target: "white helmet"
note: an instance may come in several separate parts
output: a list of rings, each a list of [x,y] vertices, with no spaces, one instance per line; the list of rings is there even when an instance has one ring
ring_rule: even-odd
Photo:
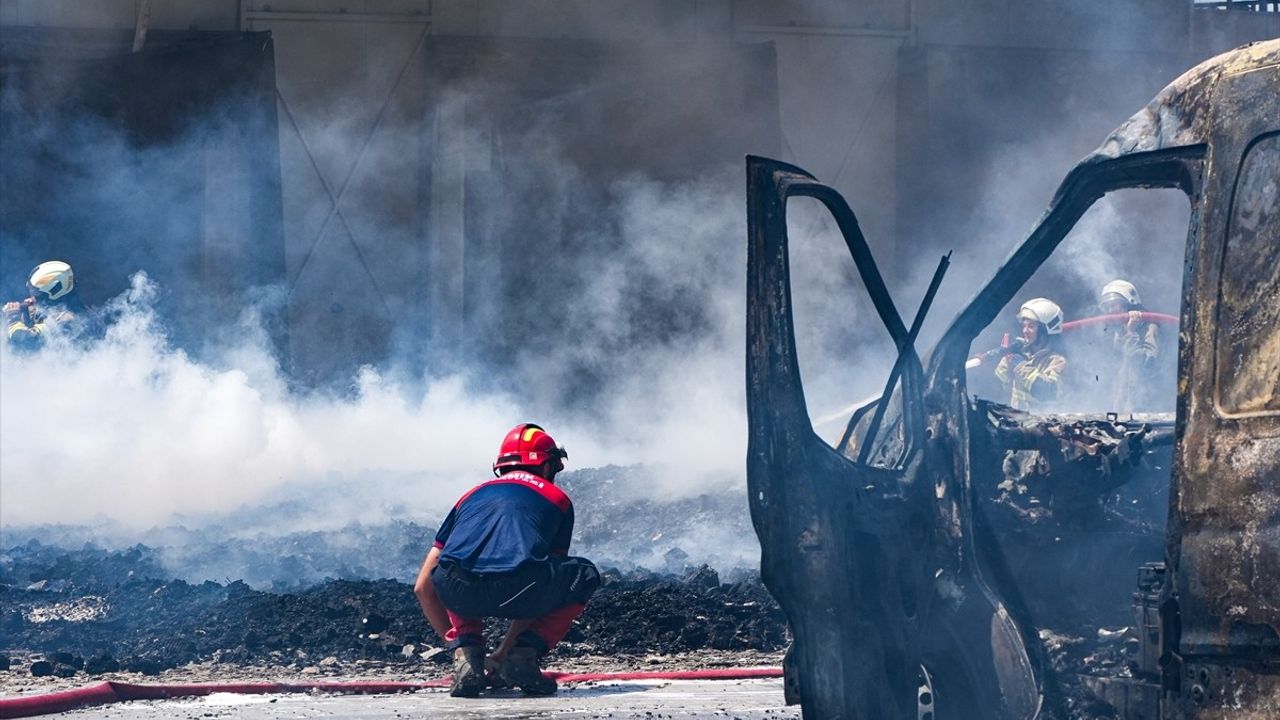
[[[56,300],[68,294],[74,287],[72,268],[66,262],[54,260],[44,262],[34,268],[29,278],[28,282],[31,287],[47,295],[50,300]]]
[[[1141,301],[1135,286],[1131,283],[1122,279],[1109,281],[1102,289],[1099,296],[1099,303],[1100,307],[1111,301],[1120,300],[1131,306],[1139,305]]]
[[[1018,320],[1028,319],[1037,321],[1044,325],[1048,334],[1052,335],[1061,334],[1063,325],[1063,314],[1060,307],[1051,300],[1044,298],[1033,298],[1022,305],[1017,315]]]

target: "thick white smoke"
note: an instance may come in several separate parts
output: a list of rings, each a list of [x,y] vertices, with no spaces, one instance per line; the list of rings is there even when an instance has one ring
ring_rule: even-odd
[[[511,399],[467,393],[462,377],[441,378],[412,396],[367,367],[358,374],[351,397],[291,394],[260,333],[246,333],[246,342],[225,352],[234,363],[216,365],[195,360],[168,342],[155,316],[155,285],[139,273],[129,292],[113,301],[110,314],[115,318],[101,341],[81,347],[59,338],[38,354],[16,354],[7,349],[0,364],[0,436],[4,437],[0,460],[0,504],[5,525],[33,523],[83,523],[105,518],[139,526],[165,522],[177,514],[191,517],[227,511],[257,501],[285,484],[342,476],[356,488],[367,475],[378,474],[396,476],[412,496],[415,486],[432,481],[456,488],[481,468],[492,451],[494,428],[502,428],[520,413]]]
[[[688,292],[712,320],[706,332],[634,348],[628,372],[612,377],[591,408],[576,404],[573,387],[560,387],[556,405],[479,388],[482,373],[433,376],[429,368],[365,367],[353,378],[349,393],[291,390],[250,310],[240,319],[232,342],[198,361],[168,341],[156,312],[156,284],[141,275],[107,312],[114,319],[101,341],[79,347],[59,340],[40,354],[20,355],[5,349],[0,368],[0,519],[7,526],[47,523],[77,524],[107,519],[138,527],[226,514],[310,484],[347,486],[358,500],[300,518],[281,518],[281,529],[396,519],[397,508],[429,523],[467,487],[483,479],[502,431],[524,418],[543,422],[571,449],[571,467],[640,463],[650,465],[657,495],[674,499],[712,490],[742,487],[746,429],[743,382],[745,284],[741,200],[715,181],[676,186],[635,178],[618,189],[619,254],[604,261],[568,321],[594,330],[580,345],[548,352],[522,376],[550,376],[567,357],[597,352],[646,321],[645,308],[629,306],[621,288],[630,274],[660,279],[657,294]],[[813,216],[815,209],[798,206],[792,223],[798,341],[813,416],[878,391],[892,357],[840,238]],[[1054,274],[1082,296],[1121,264],[1126,246],[1116,238],[1141,233],[1104,203],[1065,244]],[[425,370],[425,382],[400,381]],[[905,315],[913,298],[897,298]],[[1167,287],[1151,293],[1167,301]]]
[[[605,260],[570,321],[595,330],[577,346],[551,349],[520,373],[528,378],[555,377],[553,366],[627,336],[629,326],[646,322],[646,308],[629,306],[616,289],[629,273],[660,279],[656,293],[687,292],[712,320],[706,333],[635,347],[628,372],[613,376],[590,408],[580,405],[571,386],[559,387],[557,404],[478,389],[484,372],[432,376],[431,368],[365,367],[353,378],[349,393],[292,390],[250,308],[223,345],[194,358],[169,341],[156,311],[164,296],[144,274],[105,310],[111,321],[102,340],[77,344],[58,338],[38,354],[19,354],[6,347],[0,366],[0,513],[7,528],[37,523],[74,524],[110,520],[138,528],[225,514],[313,484],[348,486],[353,501],[319,514],[329,526],[396,519],[394,508],[412,508],[409,519],[431,522],[469,486],[484,479],[501,435],[510,425],[526,419],[540,421],[571,449],[570,467],[641,463],[651,466],[655,495],[671,499],[744,485],[745,423],[743,388],[745,273],[741,200],[715,182],[677,187],[635,179],[619,192],[619,255]],[[304,519],[281,517],[278,530],[295,529]],[[426,374],[421,383],[397,380]],[[307,513],[306,524],[315,525],[317,513]]]

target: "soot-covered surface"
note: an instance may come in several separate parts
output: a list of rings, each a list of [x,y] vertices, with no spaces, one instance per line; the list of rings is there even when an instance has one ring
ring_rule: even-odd
[[[30,671],[67,676],[77,672],[101,673],[119,670],[152,673],[198,661],[300,668],[370,660],[412,667],[446,661],[441,642],[423,618],[409,584],[395,580],[332,580],[295,592],[259,592],[242,582],[192,584],[166,576],[144,546],[114,553],[90,548],[70,552],[35,543],[8,549],[0,559],[0,652],[28,659],[34,654],[44,655],[48,666],[30,663]],[[735,582],[722,583],[716,571],[704,566],[680,576],[661,576],[645,571],[606,571],[604,585],[552,659],[619,654],[639,656],[707,650],[779,651],[786,643],[784,616],[755,577],[739,572]],[[490,633],[495,638],[500,629],[495,623]]]

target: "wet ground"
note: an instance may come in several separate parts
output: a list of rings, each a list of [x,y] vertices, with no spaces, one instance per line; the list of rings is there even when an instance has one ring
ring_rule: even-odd
[[[35,677],[30,672],[29,662],[22,658],[14,658],[10,671],[0,671],[0,698],[52,693],[108,681],[138,684],[256,683],[271,682],[294,684],[325,682],[429,682],[446,678],[452,670],[448,664],[432,663],[414,667],[371,660],[310,666],[301,668],[277,665],[198,662],[162,671],[155,675],[121,671],[92,675],[82,672],[64,677],[52,676]],[[730,651],[703,650],[669,655],[585,655],[573,657],[556,657],[546,664],[548,670],[569,673],[606,672],[655,672],[765,667],[780,667],[784,652]]]
[[[326,718],[330,720],[374,720],[417,717],[450,720],[505,718],[553,718],[566,719],[607,718],[714,718],[773,719],[800,718],[800,709],[784,707],[781,679],[732,681],[634,681],[586,684],[561,690],[555,697],[523,698],[517,692],[466,700],[450,698],[445,690],[382,696],[330,696],[304,695],[252,696],[218,694],[196,699],[176,701],[146,701],[114,706],[90,708],[59,715],[68,718],[126,718],[138,720],[221,718],[227,720],[264,720],[280,718]]]

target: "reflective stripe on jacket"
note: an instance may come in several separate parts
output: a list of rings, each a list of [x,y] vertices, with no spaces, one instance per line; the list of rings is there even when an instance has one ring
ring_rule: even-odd
[[[13,347],[22,350],[34,350],[42,347],[47,337],[51,332],[70,331],[75,335],[79,329],[77,324],[82,320],[80,315],[65,309],[58,309],[55,313],[45,316],[38,315],[33,318],[33,323],[29,325],[21,318],[11,316],[6,323],[6,338]]]
[[[1060,398],[1062,381],[1067,365],[1066,357],[1053,348],[1046,346],[1029,355],[1015,354],[1004,355],[995,369],[995,376],[1010,389],[1010,405],[1016,409],[1031,411],[1041,409]]]

